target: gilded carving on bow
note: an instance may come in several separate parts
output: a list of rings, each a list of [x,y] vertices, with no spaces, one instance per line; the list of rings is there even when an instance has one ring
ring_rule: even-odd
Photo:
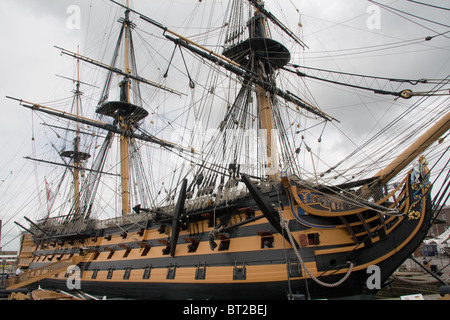
[[[420,219],[421,215],[421,212],[413,210],[411,210],[408,214],[408,220],[416,220]]]

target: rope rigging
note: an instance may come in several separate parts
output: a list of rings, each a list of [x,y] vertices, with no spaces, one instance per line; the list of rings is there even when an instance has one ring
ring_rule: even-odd
[[[414,96],[439,95],[450,95],[450,88],[446,89],[435,90],[418,92],[414,92],[410,89],[406,89],[399,91],[392,91],[393,89],[392,83],[408,83],[412,85],[423,84],[435,84],[436,82],[443,83],[441,82],[449,83],[450,80],[438,79],[399,79],[382,77],[378,77],[365,75],[341,72],[323,69],[301,66],[292,64],[290,65],[297,70],[293,70],[283,66],[283,70],[287,71],[300,77],[305,77],[336,84],[359,89],[372,91],[376,94],[391,95],[408,99]],[[316,75],[308,74],[298,69],[306,69],[312,72],[316,72]],[[384,88],[389,85],[392,87],[389,91]],[[373,85],[378,85],[380,88],[374,88]],[[341,79],[346,80],[347,81],[338,81]],[[320,75],[325,75],[322,77],[318,76]]]
[[[441,26],[448,27],[450,27],[450,26],[445,24],[418,16],[390,6],[371,0],[368,0],[371,2],[382,7],[386,10],[390,12],[403,18],[404,19],[409,21],[424,28],[437,34],[436,36],[430,36],[426,38],[426,40],[430,40],[435,37],[437,36],[441,36],[441,35],[450,40],[449,36],[444,35],[449,32],[441,33],[440,33],[415,21],[408,18],[400,14],[400,13],[431,23]]]
[[[317,283],[322,286],[330,288],[336,287],[340,285],[346,281],[353,271],[354,263],[350,261],[349,264],[348,269],[345,275],[341,279],[336,282],[332,283],[327,283],[322,281],[315,276],[307,267],[295,244],[294,239],[290,231],[289,226],[289,220],[283,218],[281,210],[279,213],[280,221],[281,226],[288,236],[292,247],[298,260],[301,264],[309,276]]]
[[[255,177],[263,177],[265,162],[265,155],[258,150],[255,157],[253,150],[261,141],[261,137],[256,137],[256,142],[248,136],[235,134],[231,136],[230,132],[242,129],[249,130],[257,129],[258,112],[253,106],[255,84],[260,83],[251,75],[242,73],[236,78],[241,79],[242,86],[233,103],[227,110],[218,130],[209,141],[204,141],[200,152],[196,151],[190,153],[185,149],[178,149],[168,144],[160,143],[157,147],[191,163],[196,162],[190,169],[183,170],[190,165],[183,164],[175,168],[174,172],[179,169],[179,182],[185,175],[192,174],[198,178],[203,174],[203,179],[196,185],[192,185],[191,192],[197,187],[199,196],[212,186],[219,184],[225,185],[225,179],[229,178],[230,186],[236,183],[235,178],[239,174],[239,170],[244,171],[251,170]],[[386,87],[404,84],[417,85],[431,84],[438,80],[441,84],[448,84],[450,80],[432,79],[421,79],[417,80],[388,78],[368,76],[307,67],[292,64],[282,69],[303,78],[307,77],[350,87],[373,91],[379,94],[387,94],[405,98],[410,98],[417,95],[424,96],[448,95],[447,90],[441,88],[431,91],[412,92],[408,90],[398,91],[386,89]],[[272,112],[275,128],[279,130],[279,137],[282,159],[281,165],[283,169],[299,175],[301,169],[296,154],[296,146],[304,146],[311,149],[302,138],[300,145],[290,143],[293,135],[294,125],[288,126],[291,115],[290,111],[297,112],[290,107],[289,103],[303,105],[303,101],[288,91],[284,93],[275,88],[270,91],[273,107]],[[131,158],[131,165],[137,172],[135,183],[139,187],[139,196],[153,202],[142,206],[158,206],[153,189],[149,187],[148,174],[141,171],[145,166],[145,161],[139,155]],[[198,102],[193,102],[182,112],[192,112],[186,110],[192,108],[196,120],[214,118],[210,108],[213,104],[206,103],[206,96],[214,98],[220,96],[213,94],[209,95],[205,94]],[[98,187],[95,183],[98,176],[94,175],[87,179],[85,205],[88,217],[94,200],[89,195],[94,195]],[[189,74],[189,69],[182,50],[183,42],[175,41],[175,48],[167,67],[166,76],[172,61],[176,48],[179,47],[186,75],[189,79],[192,90],[195,79]],[[112,83],[109,75],[99,104],[107,98]],[[227,38],[228,42],[239,38],[243,29],[238,28],[233,31],[235,35],[228,33]],[[97,159],[103,161],[109,148],[108,141],[102,147]],[[136,130],[142,132],[148,141],[154,142],[158,140],[147,132],[139,125]],[[325,122],[330,119],[319,110],[309,109],[315,114],[325,118]],[[136,90],[133,96],[141,100],[140,86],[132,86]],[[102,172],[101,163],[96,161],[93,166],[97,172]],[[132,154],[137,154],[141,146],[132,145]],[[211,93],[219,81],[215,78],[210,88]],[[134,72],[131,78],[138,83],[141,79]],[[242,19],[228,25],[243,25]],[[174,119],[166,116],[165,120],[170,124]],[[132,60],[132,69],[136,70],[136,62]],[[111,68],[107,67],[110,76],[115,71]],[[114,58],[110,65],[115,68],[116,62]],[[70,54],[66,51],[62,53],[81,58],[80,56]],[[320,141],[324,132],[324,126],[318,140]],[[336,171],[339,163],[329,171]],[[118,43],[114,56],[118,56]],[[281,99],[277,100],[276,95],[281,93]],[[175,188],[169,187],[169,195]],[[311,75],[299,70],[306,69]],[[211,60],[211,64],[215,62],[219,64],[218,60]],[[389,152],[380,158],[389,156]],[[204,103],[204,105],[196,109],[199,105]],[[268,83],[271,87],[275,83]],[[380,88],[371,88],[376,85]],[[109,135],[105,140],[111,139]],[[288,128],[292,135],[289,136]],[[231,64],[227,67],[232,68]]]

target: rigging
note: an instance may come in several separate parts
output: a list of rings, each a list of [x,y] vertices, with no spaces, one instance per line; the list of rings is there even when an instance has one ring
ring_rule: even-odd
[[[403,18],[426,29],[436,33],[439,35],[443,35],[444,37],[449,38],[448,36],[445,36],[445,33],[440,33],[430,28],[418,23],[399,14],[398,12],[429,22],[436,24],[441,26],[450,27],[449,25],[444,24],[424,18],[421,17],[395,8],[389,6],[384,4],[382,4],[372,0],[368,0],[373,3],[374,3],[383,7],[388,11],[397,15]],[[429,37],[427,39],[429,40],[433,37]]]
[[[297,70],[293,70],[285,67],[282,69],[301,77],[305,77],[336,84],[354,88],[372,91],[377,94],[390,95],[407,99],[411,98],[412,96],[435,95],[447,95],[450,93],[438,93],[442,91],[448,92],[448,89],[420,92],[414,92],[409,89],[402,90],[397,92],[383,89],[388,83],[408,83],[412,85],[434,83],[435,79],[431,81],[427,79],[419,79],[415,80],[409,79],[399,79],[382,77],[378,77],[358,74],[348,73],[316,68],[301,66],[292,64],[291,66]],[[316,76],[300,71],[300,68],[314,71],[318,74],[326,74],[328,78]],[[370,87],[375,83],[379,84],[379,81],[387,82],[379,89]],[[363,82],[367,84],[367,79],[371,80],[370,86],[364,86],[360,84]],[[343,77],[348,77],[346,82],[335,80]],[[329,79],[332,75],[337,79]],[[349,83],[353,80],[355,84]],[[438,80],[442,82],[446,80]]]
[[[421,2],[412,0],[407,0],[407,1],[422,5],[431,7],[439,9],[446,10],[450,11],[450,8],[447,8],[434,5]]]

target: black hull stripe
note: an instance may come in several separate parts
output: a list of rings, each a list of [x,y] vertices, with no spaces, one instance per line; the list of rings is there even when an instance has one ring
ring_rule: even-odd
[[[300,294],[310,294],[313,299],[350,297],[355,296],[361,296],[369,300],[376,294],[376,290],[367,290],[364,285],[366,276],[365,270],[354,272],[340,287],[324,288],[310,279],[306,281],[304,279],[287,281],[259,282],[250,282],[238,281],[230,283],[203,283],[199,280],[195,283],[178,283],[173,280],[165,282],[127,282],[82,280],[80,290],[95,295],[110,297],[144,300],[186,300],[190,299],[199,300],[286,300],[289,293]],[[66,279],[59,279],[49,278],[38,283],[45,288],[67,290]],[[323,276],[323,281],[331,283],[341,279],[342,275]]]
[[[240,238],[256,236],[258,231],[271,231],[274,235],[278,232],[268,223],[261,223],[254,225],[242,226],[233,230],[230,234],[231,240],[235,238]],[[36,250],[35,255],[74,254],[78,252],[78,248],[64,248],[58,250],[52,249]],[[194,234],[180,234],[180,244],[184,237],[196,237],[202,242],[208,242],[209,230],[205,232]],[[153,248],[162,248],[166,246],[159,240],[168,240],[168,235],[162,234],[163,237],[144,241]],[[115,251],[122,251],[127,250],[117,244],[103,244],[95,249],[102,253],[110,250],[105,249],[113,247]],[[132,241],[135,236],[127,238],[131,240],[122,242],[120,244],[128,246],[134,249],[141,247],[139,243],[145,240],[142,239],[137,241]],[[291,220],[289,227],[292,232],[308,230],[310,228],[303,227],[294,220]],[[95,243],[90,241],[91,245],[87,245],[88,248]],[[111,233],[105,233],[105,235],[115,235]]]

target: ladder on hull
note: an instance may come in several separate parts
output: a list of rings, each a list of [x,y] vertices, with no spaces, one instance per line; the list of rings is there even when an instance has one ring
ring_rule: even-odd
[[[81,262],[85,258],[82,256],[74,256],[74,257],[67,259],[62,260],[42,267],[37,269],[31,270],[22,274],[11,279],[9,285],[6,289],[11,290],[18,289],[33,283],[50,277],[61,272],[65,272],[70,265],[76,265]]]

